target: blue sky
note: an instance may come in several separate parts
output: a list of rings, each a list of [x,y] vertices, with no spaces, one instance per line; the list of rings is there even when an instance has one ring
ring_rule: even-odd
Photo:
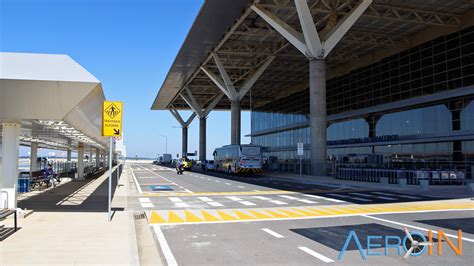
[[[181,152],[181,128],[176,128],[178,124],[168,111],[150,111],[151,106],[162,83],[202,4],[201,0],[30,0],[0,0],[0,52],[17,52],[67,54],[90,72],[101,81],[107,100],[119,100],[124,102],[124,138],[127,149],[128,156],[141,156],[152,157],[165,152],[165,138],[160,135],[168,135],[168,152],[174,154]],[[230,112],[211,112],[207,124],[208,157],[215,148],[230,143]],[[198,150],[198,138],[199,122],[196,118],[189,128],[189,152]],[[243,136],[250,132],[250,121],[248,112],[243,112],[242,116],[242,143],[248,143],[250,139]],[[186,119],[190,112],[182,112]]]

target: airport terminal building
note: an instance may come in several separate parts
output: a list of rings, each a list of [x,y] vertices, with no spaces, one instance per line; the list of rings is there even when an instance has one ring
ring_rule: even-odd
[[[251,143],[263,146],[264,167],[269,170],[299,172],[301,158],[303,172],[315,175],[338,175],[341,168],[348,167],[367,169],[421,169],[459,171],[467,178],[472,178],[474,161],[474,32],[474,3],[465,1],[417,0],[406,1],[384,0],[346,0],[342,1],[298,0],[206,0],[188,34],[152,106],[152,110],[169,110],[183,128],[183,155],[187,150],[187,128],[195,117],[199,118],[200,160],[206,159],[206,119],[212,110],[231,110],[231,144],[240,144],[240,114],[242,110],[251,112]],[[191,110],[194,114],[186,120],[180,116],[179,110]],[[303,143],[303,156],[297,155],[297,143]]]
[[[333,160],[340,164],[355,164],[381,167],[386,166],[400,168],[460,169],[467,170],[474,165],[474,55],[474,27],[470,27],[426,42],[345,74],[327,80],[327,144],[328,163]],[[299,156],[297,156],[296,143],[302,142],[309,146],[311,141],[309,123],[309,87],[301,91],[256,108],[252,111],[252,143],[267,147],[267,156],[270,162],[268,167],[285,171],[299,171]],[[310,157],[309,151],[305,150],[304,159],[307,163]]]

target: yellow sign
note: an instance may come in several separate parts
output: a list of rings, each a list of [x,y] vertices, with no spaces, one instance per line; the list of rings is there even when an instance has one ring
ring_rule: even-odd
[[[102,136],[111,137],[122,137],[122,124],[123,102],[113,102],[105,101],[103,102],[102,125]]]

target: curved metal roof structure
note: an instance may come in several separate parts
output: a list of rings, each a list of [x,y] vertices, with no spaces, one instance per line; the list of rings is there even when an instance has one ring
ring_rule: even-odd
[[[187,110],[191,109],[179,94],[186,85],[196,99],[199,106],[205,108],[220,91],[204,72],[199,67],[205,67],[218,76],[218,68],[210,53],[215,52],[220,58],[233,83],[238,87],[262,65],[270,55],[276,58],[255,84],[252,89],[252,105],[258,106],[284,97],[298,91],[308,88],[308,69],[307,58],[251,9],[251,5],[256,5],[262,10],[269,12],[296,30],[302,31],[293,0],[207,0],[202,7],[171,68],[151,108],[153,110],[176,109]],[[474,2],[461,0],[374,0],[373,2],[337,45],[327,58],[328,78],[336,77],[437,37],[474,25]],[[307,0],[311,14],[323,39],[350,12],[359,4],[360,0]],[[225,97],[217,104],[216,109],[229,109],[231,102]],[[250,100],[247,94],[241,103],[244,109],[249,107]]]
[[[64,149],[77,147],[79,142],[100,148],[107,146],[106,138],[101,136],[101,114],[102,103],[105,99],[101,84],[97,79],[76,62],[66,55],[14,53],[0,53],[0,123],[9,122],[21,123],[20,141],[24,144],[30,142],[38,142],[41,147]]]

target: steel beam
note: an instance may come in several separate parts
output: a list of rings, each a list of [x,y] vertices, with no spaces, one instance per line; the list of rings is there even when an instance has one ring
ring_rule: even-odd
[[[373,0],[362,0],[348,15],[344,17],[342,21],[337,24],[334,29],[329,32],[327,38],[324,42],[324,58],[328,55],[347,32],[355,23],[361,16],[369,6]]]
[[[309,8],[306,0],[295,0],[295,4],[297,12],[299,18],[305,41],[307,47],[312,57],[321,58],[325,55],[322,54],[322,44],[317,31]]]
[[[269,66],[273,61],[275,58],[275,56],[270,56],[257,70],[253,75],[244,82],[239,91],[238,99],[240,102],[249,90],[255,83]]]
[[[257,5],[252,5],[251,7],[253,11],[254,11],[264,20],[269,24],[286,39],[291,43],[302,53],[307,56],[309,52],[303,34],[295,30],[285,22],[276,16],[265,9]]]

